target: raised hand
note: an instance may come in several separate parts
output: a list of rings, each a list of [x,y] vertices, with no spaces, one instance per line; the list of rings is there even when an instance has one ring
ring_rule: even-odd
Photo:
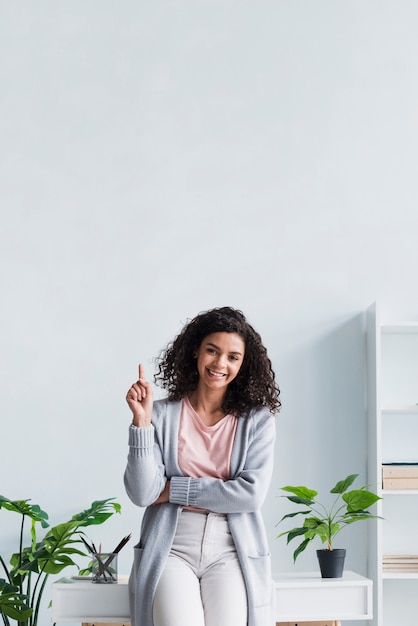
[[[150,384],[145,378],[143,365],[139,363],[138,370],[138,381],[133,384],[128,391],[126,396],[126,400],[133,414],[133,419],[132,424],[138,427],[147,426],[151,425],[151,417],[153,405],[153,392]]]

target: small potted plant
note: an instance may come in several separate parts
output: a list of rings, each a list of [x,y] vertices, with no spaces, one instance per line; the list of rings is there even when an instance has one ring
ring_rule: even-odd
[[[112,502],[113,498],[93,502],[89,508],[73,516],[69,521],[50,527],[48,521],[48,514],[35,504],[30,504],[29,500],[12,500],[0,495],[0,508],[20,515],[18,551],[10,556],[10,566],[0,554],[0,574],[4,572],[5,578],[0,577],[0,613],[4,626],[11,626],[13,620],[20,626],[38,626],[39,609],[49,575],[59,573],[68,566],[78,566],[72,558],[76,555],[86,556],[85,552],[78,549],[79,544],[83,545],[82,536],[85,527],[102,524],[115,513],[120,513],[121,505],[116,502]],[[25,521],[30,522],[30,545],[24,545],[24,531]],[[43,529],[49,528],[43,539],[38,540],[36,527],[39,523]]]
[[[300,515],[304,517],[302,525],[280,533],[278,537],[287,536],[287,543],[299,537],[303,539],[293,553],[294,563],[299,554],[305,550],[308,544],[317,536],[326,547],[317,551],[322,578],[338,578],[342,576],[346,550],[334,548],[333,542],[336,536],[343,528],[352,523],[379,517],[367,510],[381,498],[368,489],[367,485],[348,491],[348,490],[360,474],[352,474],[338,482],[329,492],[336,495],[331,505],[327,507],[316,499],[318,492],[303,486],[286,486],[281,489],[292,494],[285,497],[294,504],[303,506],[304,509],[289,513],[283,516],[279,522]]]

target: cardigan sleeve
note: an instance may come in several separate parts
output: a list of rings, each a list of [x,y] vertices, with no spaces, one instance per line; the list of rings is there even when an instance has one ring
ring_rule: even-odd
[[[231,479],[226,481],[216,478],[209,477],[195,478],[179,476],[171,476],[170,481],[170,489],[169,502],[176,504],[201,508],[220,513],[251,512],[259,509],[264,502],[269,486],[273,469],[274,457],[275,429],[275,418],[266,410],[262,410],[251,417],[245,419],[253,419],[251,433],[245,453],[245,460],[241,471]]]
[[[156,440],[155,431],[155,427],[151,424],[150,426],[138,428],[134,426],[129,426],[129,448],[127,464],[124,475],[124,482],[126,491],[128,496],[134,504],[142,507],[150,505],[158,498],[166,483],[165,469],[160,448]]]

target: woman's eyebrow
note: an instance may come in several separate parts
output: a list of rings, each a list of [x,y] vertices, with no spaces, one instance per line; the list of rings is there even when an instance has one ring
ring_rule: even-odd
[[[219,346],[218,346],[212,342],[207,342],[206,346],[207,345],[213,347],[218,350],[220,350]],[[243,355],[242,354],[242,353],[238,351],[230,351],[229,354]]]

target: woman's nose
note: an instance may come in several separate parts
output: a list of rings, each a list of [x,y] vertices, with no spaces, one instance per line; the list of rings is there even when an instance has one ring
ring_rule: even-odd
[[[217,356],[216,363],[219,367],[224,367],[226,364],[226,355],[223,355],[221,354]]]

